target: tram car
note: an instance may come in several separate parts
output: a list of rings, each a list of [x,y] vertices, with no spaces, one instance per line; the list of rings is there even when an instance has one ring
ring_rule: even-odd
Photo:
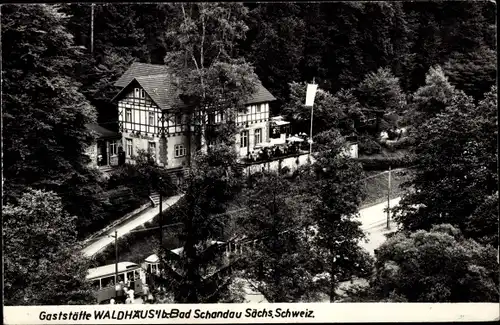
[[[129,288],[133,289],[135,294],[142,294],[143,290],[143,285],[146,281],[144,272],[139,264],[129,262],[118,262],[118,272],[117,283],[115,283],[116,268],[116,264],[111,264],[89,269],[86,279],[93,284],[93,287],[96,291],[96,299],[99,304],[107,303],[112,299],[120,298],[123,293],[123,286],[129,286]]]

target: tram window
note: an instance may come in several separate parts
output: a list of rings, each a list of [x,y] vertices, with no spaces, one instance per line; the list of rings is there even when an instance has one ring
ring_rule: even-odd
[[[118,282],[122,282],[123,281],[124,283],[124,274],[119,274],[118,277]]]
[[[107,278],[102,278],[101,281],[103,289],[105,287],[113,286],[114,284],[114,277],[105,277]]]
[[[157,272],[156,271],[156,265],[151,265],[151,273]]]
[[[133,281],[134,279],[134,273],[132,272],[128,272],[127,274],[127,278],[129,281]]]
[[[92,287],[95,289],[100,289],[100,281],[98,280],[94,280],[92,283]]]
[[[151,273],[152,264],[151,266],[151,264],[147,264],[147,272],[150,273]]]

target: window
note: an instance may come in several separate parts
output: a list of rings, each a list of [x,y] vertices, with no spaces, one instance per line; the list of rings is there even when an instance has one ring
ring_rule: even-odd
[[[139,98],[140,96],[140,90],[139,88],[135,88],[134,91],[134,97]]]
[[[149,112],[149,124],[150,126],[154,126],[155,122],[155,113],[153,112]]]
[[[130,108],[126,108],[125,111],[125,121],[128,122],[132,122],[132,112]]]
[[[256,113],[261,113],[261,108],[262,108],[264,104],[260,104],[262,105],[256,105]]]
[[[209,113],[208,116],[208,124],[211,125],[215,124],[216,120],[215,122],[215,117],[214,113]]]
[[[186,149],[184,145],[180,144],[179,145],[175,145],[175,157],[182,157],[186,155]]]
[[[156,143],[154,142],[148,142],[148,150],[150,154],[154,157],[156,157]]]
[[[145,90],[144,89],[140,89],[140,96],[138,97],[142,98],[145,98]]]
[[[116,141],[111,141],[109,145],[110,149],[110,155],[116,155],[117,153],[117,145]]]
[[[100,290],[100,280],[94,280],[92,283],[93,288],[98,290],[99,288]]]
[[[126,139],[126,148],[127,156],[132,157],[133,151],[133,143],[132,139]]]
[[[240,147],[247,147],[248,145],[248,131],[242,131],[240,134]]]
[[[255,145],[261,143],[262,141],[262,129],[258,128],[260,129],[255,129],[254,139],[254,143]]]
[[[181,125],[182,123],[182,115],[180,114],[176,114],[175,119],[176,126],[177,125]]]

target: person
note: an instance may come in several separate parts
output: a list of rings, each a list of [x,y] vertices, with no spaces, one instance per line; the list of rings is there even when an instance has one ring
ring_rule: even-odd
[[[130,289],[128,293],[130,298],[133,304],[135,301],[135,293],[133,289]]]
[[[115,304],[115,299],[111,299],[110,302],[110,304]]]
[[[144,284],[143,287],[143,292],[142,297],[144,301],[146,301],[149,294],[149,288],[147,284]]]

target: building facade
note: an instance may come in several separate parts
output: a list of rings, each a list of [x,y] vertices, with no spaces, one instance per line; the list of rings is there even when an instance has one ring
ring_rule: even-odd
[[[121,144],[125,152],[126,162],[132,163],[140,150],[149,151],[155,158],[157,163],[168,168],[182,168],[188,166],[190,160],[194,153],[199,147],[201,142],[199,128],[186,112],[187,108],[172,82],[171,75],[166,66],[140,63],[134,63],[115,84],[120,90],[113,100],[118,104],[118,118],[121,135]],[[247,155],[256,144],[269,141],[269,103],[276,99],[259,83],[256,93],[246,102],[246,112],[237,113],[236,122],[240,130],[236,140],[235,147],[242,157]],[[205,117],[209,125],[223,122],[224,116],[218,114],[214,116]]]
[[[98,168],[104,171],[108,170],[111,168],[119,165],[119,152],[121,144],[121,136],[120,134],[107,129],[97,124],[87,124],[85,127],[95,135],[96,141],[85,150],[90,159],[89,167]]]

